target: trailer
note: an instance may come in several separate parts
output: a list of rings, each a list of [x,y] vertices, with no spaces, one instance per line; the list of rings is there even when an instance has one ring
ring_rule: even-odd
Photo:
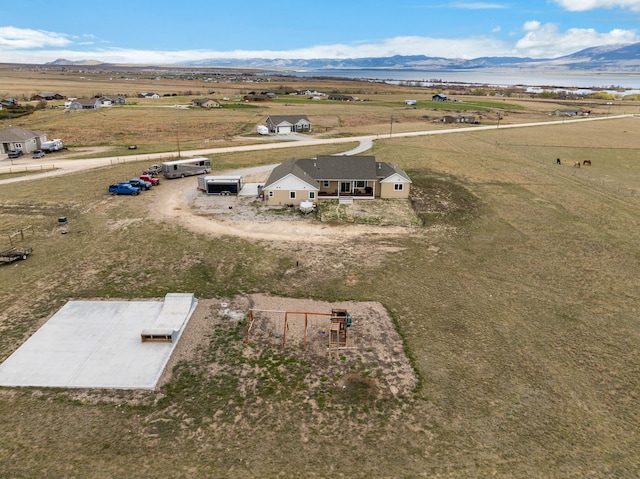
[[[204,176],[198,177],[198,184],[197,189],[208,194],[217,195],[237,195],[242,190],[243,184],[242,176],[238,175],[230,175],[226,176]]]
[[[42,142],[40,149],[46,152],[52,152],[62,150],[64,147],[63,141],[60,139],[53,139],[53,140]]]
[[[0,264],[10,263],[15,261],[22,260],[27,260],[28,255],[32,253],[32,248],[22,248],[13,247],[5,250],[0,251]]]

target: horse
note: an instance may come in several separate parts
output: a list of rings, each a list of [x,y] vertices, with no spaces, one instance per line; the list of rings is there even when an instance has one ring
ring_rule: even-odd
[[[580,168],[581,164],[580,161],[578,161],[574,163],[574,168]]]
[[[559,157],[558,159],[557,157],[556,164],[561,165],[561,161]]]
[[[583,166],[587,166],[585,165],[591,166],[591,160],[584,160],[583,162]]]

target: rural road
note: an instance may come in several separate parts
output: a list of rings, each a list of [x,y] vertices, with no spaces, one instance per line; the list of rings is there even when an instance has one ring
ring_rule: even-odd
[[[305,139],[293,141],[276,141],[267,143],[216,148],[182,151],[180,155],[192,156],[298,147],[345,143],[359,142],[359,146],[343,154],[354,155],[370,150],[374,141],[395,138],[462,133],[478,131],[556,125],[589,121],[598,121],[638,116],[633,114],[626,114],[614,116],[559,120],[555,121],[500,125],[476,126],[472,127],[397,133],[385,135],[372,135],[341,138],[319,139]],[[45,177],[62,175],[79,171],[127,162],[148,160],[150,163],[169,160],[178,157],[179,152],[165,152],[154,154],[115,156],[87,159],[69,159],[49,160],[47,155],[42,159],[33,159],[27,155],[17,160],[0,160],[0,174],[6,173],[33,172],[42,170],[42,173],[36,173],[0,180],[0,184],[5,184],[22,181],[36,180]]]

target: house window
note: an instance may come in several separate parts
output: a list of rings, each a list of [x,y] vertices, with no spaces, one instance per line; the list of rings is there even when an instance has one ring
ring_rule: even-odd
[[[269,191],[269,197],[273,197],[274,195],[274,191],[270,190],[272,191]]]
[[[366,184],[366,182],[362,180],[359,180],[355,181],[355,187],[358,188],[364,188]]]
[[[394,190],[397,191],[402,191],[403,189],[403,184],[399,183],[401,184],[394,184]]]
[[[315,192],[313,191],[309,191],[308,198],[311,199],[315,199]]]
[[[324,180],[323,183],[323,187],[328,188],[330,186],[330,182],[328,180]]]
[[[296,199],[296,192],[294,191],[290,191],[289,194],[289,198],[292,199]]]
[[[15,147],[18,148],[22,148],[23,145],[20,143],[15,143]]]

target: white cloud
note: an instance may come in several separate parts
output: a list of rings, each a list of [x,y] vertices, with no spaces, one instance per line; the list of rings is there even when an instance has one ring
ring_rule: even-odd
[[[51,32],[41,30],[23,29],[12,27],[0,27],[0,48],[23,49],[53,47],[62,47],[70,45],[72,42],[67,35]]]
[[[602,8],[614,8],[618,7],[623,8],[627,8],[633,11],[640,11],[640,0],[553,0],[559,5],[569,11],[587,11]]]
[[[585,48],[597,46],[639,42],[640,38],[634,31],[615,29],[605,33],[599,33],[593,29],[585,29],[573,28],[563,32],[558,31],[557,26],[553,24],[542,24],[536,21],[529,21],[522,26],[526,33],[524,37],[517,41],[515,47],[518,56],[527,56],[535,58],[547,57],[552,58],[574,53]]]
[[[451,38],[436,38],[417,36],[405,36],[388,38],[377,41],[365,41],[313,46],[291,50],[248,50],[218,51],[197,49],[177,51],[164,51],[111,48],[106,46],[98,47],[92,35],[74,37],[59,33],[7,27],[0,28],[0,47],[3,62],[26,63],[45,63],[60,58],[71,60],[93,60],[112,63],[133,63],[168,64],[209,59],[281,58],[286,59],[349,58],[376,57],[399,55],[424,55],[434,57],[469,59],[487,56],[515,56],[537,58],[553,58],[573,53],[585,48],[596,46],[640,42],[640,38],[634,31],[617,29],[602,34],[592,29],[571,29],[559,32],[557,25],[533,20],[522,24],[523,36],[515,42],[501,40],[490,34],[480,36]],[[497,27],[492,33],[497,33],[501,29]]]

